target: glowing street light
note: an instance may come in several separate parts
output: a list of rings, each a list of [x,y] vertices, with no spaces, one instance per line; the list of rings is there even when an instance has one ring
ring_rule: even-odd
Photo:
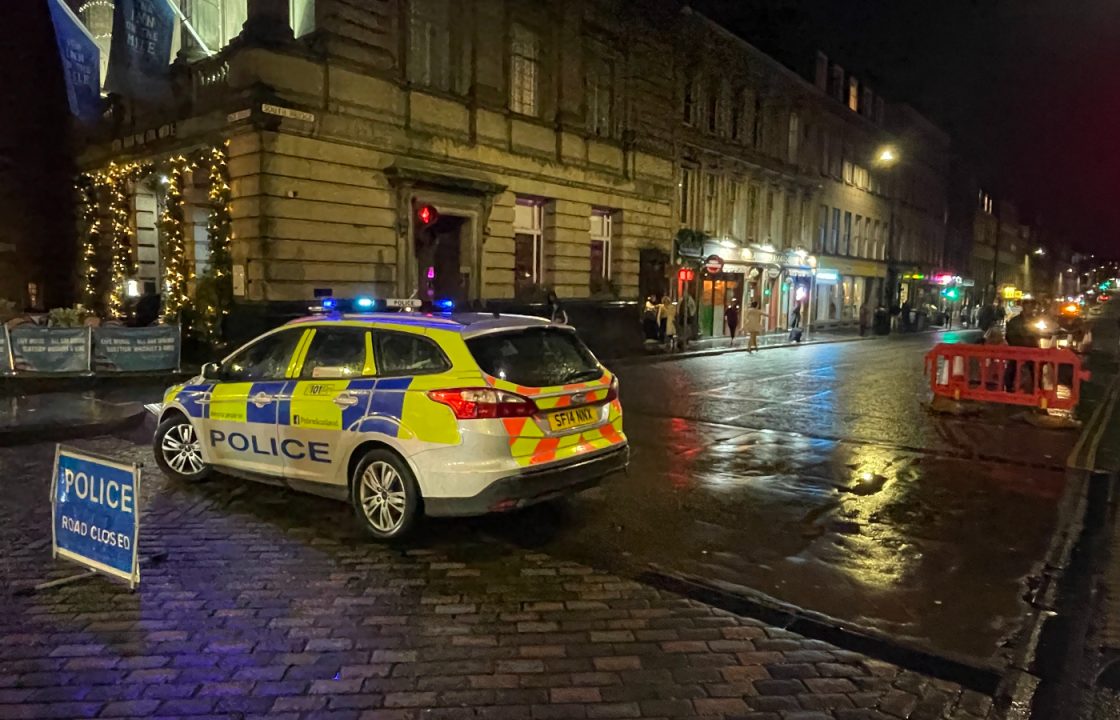
[[[880,149],[877,154],[876,157],[877,162],[883,165],[892,165],[898,161],[899,157],[897,152],[893,147],[887,146]]]

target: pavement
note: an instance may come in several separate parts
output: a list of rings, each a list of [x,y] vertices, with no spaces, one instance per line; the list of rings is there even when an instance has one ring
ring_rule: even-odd
[[[0,397],[0,447],[36,441],[69,439],[93,436],[120,431],[139,424],[145,415],[144,404],[162,399],[162,388],[156,385],[134,386],[96,390],[52,392],[4,396]]]
[[[791,342],[786,331],[761,334],[758,339],[759,350],[765,349],[868,340],[884,340],[890,337],[906,337],[947,332],[954,332],[952,328],[933,327],[923,331],[901,335],[897,332],[892,336],[860,335],[858,327],[832,327],[819,330],[812,330],[805,333],[801,342]],[[669,352],[664,350],[664,346],[647,344],[647,354],[635,357],[625,357],[611,363],[621,366],[646,362],[659,362],[684,358],[706,356],[746,350],[748,342],[747,336],[738,336],[733,341],[730,337],[710,338],[702,338],[690,341],[686,350]]]

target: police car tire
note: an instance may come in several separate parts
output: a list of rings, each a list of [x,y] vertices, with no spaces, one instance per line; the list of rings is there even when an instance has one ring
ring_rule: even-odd
[[[392,451],[381,449],[373,449],[366,452],[356,466],[351,481],[351,498],[354,511],[359,521],[368,533],[378,540],[387,541],[399,540],[410,534],[420,515],[420,505],[421,501],[419,487],[409,466]],[[387,533],[375,527],[367,517],[363,509],[360,495],[363,477],[367,469],[376,463],[384,463],[394,470],[402,483],[405,494],[404,516],[399,525],[392,531]]]
[[[193,483],[206,479],[212,473],[212,467],[205,463],[200,471],[190,474],[185,474],[174,469],[165,458],[162,447],[166,434],[178,425],[189,424],[189,420],[181,415],[171,415],[160,423],[153,438],[153,452],[157,465],[166,476],[177,481]]]

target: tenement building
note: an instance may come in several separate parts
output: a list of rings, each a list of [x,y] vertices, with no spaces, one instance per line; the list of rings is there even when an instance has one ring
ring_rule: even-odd
[[[773,330],[787,327],[792,313],[813,324],[852,323],[864,303],[898,305],[908,283],[938,270],[944,246],[946,138],[914,111],[886,100],[822,54],[813,77],[804,78],[709,20],[667,0],[573,0],[544,3],[521,0],[197,0],[182,4],[166,75],[108,96],[103,121],[89,133],[82,158],[85,297],[113,311],[145,291],[160,293],[173,309],[209,304],[206,280],[228,264],[235,317],[274,320],[325,293],[492,303],[504,307],[542,302],[552,293],[569,305],[604,309],[585,316],[614,324],[626,314],[624,334],[637,336],[636,300],[654,294],[693,295],[703,335],[725,334],[724,307],[759,301]],[[107,46],[106,0],[75,4]],[[682,245],[680,232],[701,241]]]

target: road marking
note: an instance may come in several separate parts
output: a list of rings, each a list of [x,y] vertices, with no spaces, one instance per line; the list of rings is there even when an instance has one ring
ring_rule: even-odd
[[[1090,418],[1084,430],[1067,459],[1067,465],[1071,468],[1092,471],[1100,441],[1107,425],[1107,421],[1116,405],[1117,393],[1120,388],[1120,375],[1116,375],[1113,379],[1101,401]],[[1078,459],[1087,441],[1091,436],[1093,439],[1089,446],[1084,462],[1080,462]]]
[[[1096,469],[1096,458],[1099,445],[1114,413],[1117,402],[1120,398],[1120,385],[1117,385],[1117,379],[1120,379],[1120,374],[1113,382],[1113,387],[1108,402],[1108,408],[1102,417],[1086,458],[1086,469],[1091,471]]]

